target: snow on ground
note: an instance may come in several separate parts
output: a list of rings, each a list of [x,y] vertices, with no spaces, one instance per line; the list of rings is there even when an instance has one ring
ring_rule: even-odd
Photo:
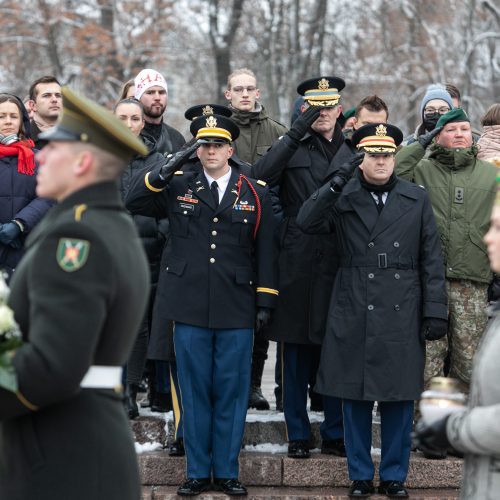
[[[155,442],[149,442],[141,444],[136,442],[134,444],[136,453],[139,454],[152,451],[156,451],[162,449],[163,447],[161,443]]]

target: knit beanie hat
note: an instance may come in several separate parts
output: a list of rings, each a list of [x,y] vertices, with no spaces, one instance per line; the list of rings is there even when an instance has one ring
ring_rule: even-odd
[[[427,87],[426,92],[421,102],[420,109],[420,115],[423,119],[424,109],[428,102],[434,99],[440,99],[445,101],[449,106],[452,110],[453,106],[452,100],[450,94],[446,91],[445,87],[439,84],[432,84]]]
[[[168,92],[167,84],[164,77],[160,73],[153,69],[144,69],[134,78],[135,91],[134,95],[135,99],[140,100],[144,92],[149,88],[155,86],[159,86],[163,88]]]

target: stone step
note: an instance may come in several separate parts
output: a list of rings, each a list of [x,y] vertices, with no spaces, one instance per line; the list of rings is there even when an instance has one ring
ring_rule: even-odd
[[[247,486],[268,487],[317,488],[325,487],[336,488],[349,486],[346,459],[312,452],[310,459],[301,460],[288,458],[285,454],[277,454],[243,451],[240,455],[240,480]],[[462,469],[462,460],[454,458],[442,460],[427,460],[419,453],[412,453],[407,483],[408,488],[459,489]],[[140,453],[138,457],[142,484],[153,486],[178,486],[185,478],[185,461],[183,457],[169,457],[165,450]],[[375,453],[373,457],[377,470],[380,457]]]
[[[316,488],[312,489],[296,488],[273,488],[249,487],[249,494],[246,498],[250,500],[258,500],[262,499],[269,500],[349,500],[346,489]],[[457,500],[459,496],[458,490],[454,489],[427,490],[423,489],[409,489],[410,500]],[[144,487],[141,500],[177,500],[180,498],[176,494],[176,487]],[[228,496],[224,494],[215,492],[208,492],[195,497],[201,500],[227,500]],[[387,500],[387,496],[375,494],[370,497],[371,500]]]

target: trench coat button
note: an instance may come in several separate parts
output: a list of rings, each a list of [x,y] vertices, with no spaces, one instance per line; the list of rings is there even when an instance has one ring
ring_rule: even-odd
[[[369,306],[368,304],[368,310],[370,311],[374,310],[374,306],[370,304]]]
[[[368,245],[369,248],[373,248],[374,247],[374,243],[373,242],[369,242]]]
[[[211,244],[211,249],[215,249],[216,247],[216,245],[215,244]]]
[[[187,213],[186,209],[184,212],[183,210],[183,214],[186,215]]]
[[[217,223],[219,219],[216,217],[214,217],[213,220],[214,223]]]
[[[215,231],[212,231],[211,235],[212,233],[212,236],[216,236],[217,235],[217,231],[213,230]]]
[[[374,274],[373,273],[369,273],[368,276],[368,278],[373,279],[374,278]]]
[[[252,285],[253,285],[253,281],[249,281],[249,284]]]
[[[210,258],[210,263],[215,263],[215,258],[211,257],[213,258]]]
[[[395,273],[394,277],[396,278],[394,279],[400,279],[400,274],[399,273]]]
[[[244,223],[247,223],[248,222],[247,219],[244,219]]]
[[[396,242],[393,243],[394,247],[398,248],[400,245],[399,246],[399,242],[396,241]]]
[[[394,307],[395,312],[396,311],[399,311],[400,309],[400,307],[397,303]]]

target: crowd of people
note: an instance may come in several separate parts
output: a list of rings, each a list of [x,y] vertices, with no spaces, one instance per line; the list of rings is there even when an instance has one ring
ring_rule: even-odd
[[[343,111],[341,94],[348,85],[341,77],[323,75],[301,82],[290,128],[271,118],[262,104],[256,74],[244,67],[228,75],[225,106],[204,102],[185,110],[192,137],[188,141],[166,121],[168,87],[164,75],[148,67],[124,84],[112,113],[123,129],[87,102],[62,89],[56,78],[47,75],[33,82],[24,103],[16,96],[0,93],[0,264],[16,284],[17,267],[36,265],[22,255],[41,230],[66,206],[78,223],[85,212],[123,204],[132,217],[143,251],[137,252],[137,264],[117,232],[89,217],[91,228],[60,233],[56,254],[74,255],[56,262],[64,272],[82,273],[90,246],[102,276],[89,275],[86,293],[102,297],[110,311],[110,289],[123,281],[124,266],[108,275],[109,246],[97,241],[93,231],[107,231],[116,239],[115,254],[126,253],[123,264],[141,285],[126,301],[131,308],[129,324],[133,336],[111,357],[109,340],[89,355],[90,365],[123,365],[124,404],[130,420],[140,415],[137,394],[148,389],[145,405],[155,412],[174,411],[175,435],[168,452],[173,456],[186,455],[186,479],[177,494],[190,497],[213,488],[238,497],[248,492],[239,479],[239,458],[247,409],[269,410],[271,405],[260,389],[270,340],[277,342],[275,408],[285,414],[289,458],[309,458],[311,433],[308,408],[323,411],[321,453],[347,457],[351,498],[366,497],[375,492],[371,433],[374,402],[381,415],[382,443],[378,492],[392,498],[405,498],[415,416],[414,403],[434,376],[455,377],[466,394],[471,386],[471,410],[433,426],[417,428],[417,441],[426,458],[439,459],[451,454],[486,455],[494,453],[496,444],[482,442],[485,431],[494,433],[495,409],[474,439],[466,431],[483,404],[500,404],[499,398],[482,399],[478,388],[488,374],[473,377],[472,363],[488,321],[487,305],[500,297],[493,233],[498,213],[485,240],[498,187],[497,174],[500,163],[500,104],[493,104],[481,119],[482,131],[473,130],[456,85],[432,83],[427,89],[419,106],[420,125],[408,136],[389,122],[389,107],[377,94],[364,97],[353,109]],[[81,147],[90,147],[98,168],[91,178],[95,207],[88,200],[47,184],[48,166],[77,156],[74,184],[88,160]],[[32,412],[53,402],[22,376],[17,402]],[[108,157],[90,146],[104,149],[127,164],[110,174],[101,163]],[[18,416],[19,408],[0,390],[0,402],[6,401],[4,420]],[[23,345],[17,368],[22,375],[32,359]],[[48,281],[43,289],[57,297],[64,280]],[[113,197],[103,179],[117,183],[121,202]],[[13,487],[0,471],[0,487]],[[19,279],[42,280],[22,271]],[[94,322],[82,330],[104,329]],[[26,319],[20,326],[35,332]],[[464,498],[474,498],[469,485]]]

